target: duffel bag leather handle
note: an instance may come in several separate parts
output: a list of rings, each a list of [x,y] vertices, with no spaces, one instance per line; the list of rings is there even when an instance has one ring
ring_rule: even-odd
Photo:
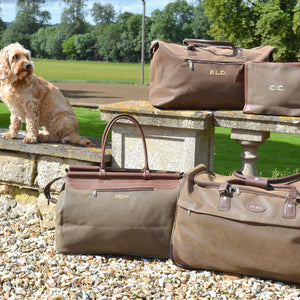
[[[184,38],[183,43],[192,44],[203,44],[217,46],[224,47],[228,47],[235,48],[235,46],[233,42],[227,41],[219,41],[213,40],[195,39],[185,39]]]
[[[114,123],[121,119],[126,119],[132,122],[138,128],[140,135],[142,139],[144,151],[144,157],[145,161],[144,168],[144,175],[145,179],[146,179],[150,178],[150,174],[148,160],[147,150],[145,138],[143,131],[141,126],[135,118],[128,114],[120,114],[111,119],[110,121],[107,125],[105,129],[102,137],[101,150],[102,151],[101,156],[100,175],[102,172],[104,176],[105,172],[105,150],[109,133]]]
[[[240,48],[235,46],[232,42],[228,41],[219,41],[211,40],[193,39],[184,39],[183,43],[187,43],[187,49],[193,51],[194,51],[196,47],[201,47],[209,45],[209,46],[213,46],[223,48],[227,48],[233,50],[233,54],[236,58],[241,59],[245,58],[244,57],[243,50]]]
[[[262,187],[261,185],[264,185],[266,189],[267,187],[267,185],[271,185],[285,183],[290,182],[288,183],[298,180],[300,180],[300,173],[297,173],[290,175],[282,177],[274,178],[263,177],[255,176],[247,176],[243,175],[240,171],[234,171],[233,174],[235,176],[246,181],[254,183],[253,184],[253,186]],[[257,184],[257,185],[255,184],[256,182]]]

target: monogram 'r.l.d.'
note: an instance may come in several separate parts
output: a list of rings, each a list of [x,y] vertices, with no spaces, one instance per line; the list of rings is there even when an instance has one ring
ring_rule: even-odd
[[[9,131],[3,135],[3,139],[13,139],[17,137],[18,131],[22,128],[22,123],[26,122],[27,136],[22,140],[26,143],[49,142],[58,142],[67,143],[69,142],[86,146],[91,146],[91,141],[85,138],[80,137],[78,133],[78,122],[74,112],[70,104],[57,87],[41,78],[36,76],[33,72],[34,68],[30,52],[22,47],[19,43],[15,43],[9,45],[1,50],[0,55],[0,74],[1,86],[0,91],[3,101],[8,107],[11,113]],[[39,131],[42,126],[43,130]]]

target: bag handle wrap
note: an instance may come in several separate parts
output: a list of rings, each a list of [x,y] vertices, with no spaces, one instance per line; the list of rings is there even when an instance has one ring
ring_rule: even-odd
[[[109,123],[107,125],[105,129],[102,137],[101,150],[101,163],[100,167],[99,176],[101,178],[105,177],[106,168],[105,167],[105,150],[107,142],[107,139],[110,132],[114,123],[121,119],[126,119],[132,122],[136,126],[139,131],[140,135],[142,139],[144,151],[144,157],[145,161],[144,168],[144,176],[145,180],[150,178],[150,173],[148,161],[147,149],[144,132],[141,126],[135,118],[128,114],[120,114],[111,119]]]

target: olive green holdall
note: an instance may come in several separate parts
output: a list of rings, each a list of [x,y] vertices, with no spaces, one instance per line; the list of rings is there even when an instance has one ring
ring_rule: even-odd
[[[56,215],[55,246],[57,251],[61,253],[110,254],[130,255],[165,258],[169,257],[169,247],[176,206],[177,197],[179,192],[181,172],[150,170],[148,164],[146,141],[140,124],[130,115],[123,114],[115,117],[109,122],[103,134],[101,166],[70,166],[64,178],[65,183],[56,205]],[[122,119],[135,123],[140,133],[144,148],[145,165],[143,169],[135,169],[105,167],[105,148],[110,130],[113,124]],[[51,181],[45,189],[45,195],[51,201],[56,202],[51,198],[50,191]]]
[[[219,175],[208,171],[204,165],[200,165],[186,174],[179,196],[174,226],[171,241],[171,256],[174,263],[184,268],[201,269],[207,269],[254,276],[300,283],[300,197],[299,193],[300,187],[300,173],[280,178],[274,179],[259,177],[245,177],[236,171],[232,176]]]

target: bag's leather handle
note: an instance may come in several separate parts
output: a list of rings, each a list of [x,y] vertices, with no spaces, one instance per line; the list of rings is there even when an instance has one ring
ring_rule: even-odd
[[[222,47],[228,47],[235,48],[235,44],[229,41],[219,41],[213,40],[195,39],[185,39],[184,38],[183,43],[192,44],[201,44],[217,46]]]
[[[48,183],[44,189],[44,194],[46,198],[48,201],[48,206],[50,201],[51,202],[54,204],[58,203],[56,199],[51,197],[50,191],[52,184],[58,180],[64,178],[61,176],[59,177],[58,177]]]
[[[244,57],[243,50],[240,48],[235,46],[232,42],[228,41],[219,41],[211,40],[193,39],[184,39],[183,44],[186,43],[187,43],[187,49],[193,51],[194,51],[196,47],[211,46],[219,47],[222,48],[226,49],[227,48],[233,50],[233,56],[234,56],[239,59],[243,59]]]
[[[262,183],[265,188],[267,188],[268,185],[274,185],[293,181],[300,180],[300,173],[297,173],[290,175],[282,177],[274,178],[263,177],[253,176],[247,176],[243,175],[240,171],[234,171],[233,174],[235,176],[246,181],[247,182],[251,182],[253,186],[262,187]]]
[[[101,177],[105,177],[105,150],[109,133],[114,123],[121,119],[126,119],[130,121],[135,124],[139,131],[140,135],[142,139],[144,151],[144,157],[145,161],[144,168],[144,178],[146,179],[150,179],[150,172],[149,168],[147,150],[145,138],[143,131],[141,126],[135,118],[128,114],[120,114],[111,119],[109,123],[107,125],[105,129],[102,137],[101,150],[102,151],[101,156],[101,162],[99,175],[101,179]]]

